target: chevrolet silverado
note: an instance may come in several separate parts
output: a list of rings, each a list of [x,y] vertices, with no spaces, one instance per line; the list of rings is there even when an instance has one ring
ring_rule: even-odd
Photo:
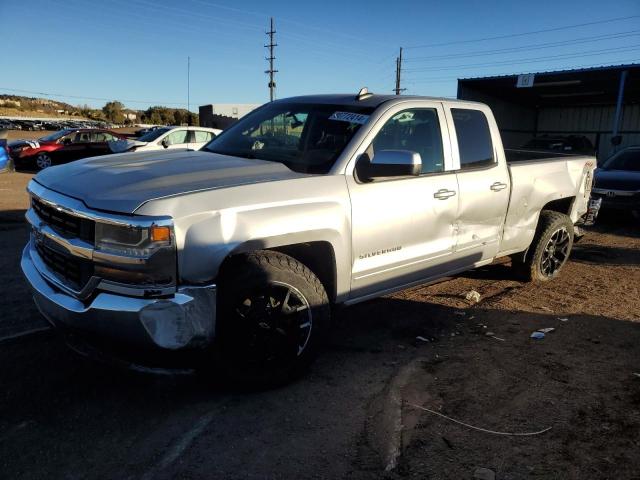
[[[509,255],[517,273],[532,281],[547,281],[556,277],[569,257],[577,225],[587,212],[595,161],[594,157],[505,150],[491,110],[481,103],[424,97],[374,95],[363,90],[357,95],[316,95],[277,100],[250,113],[198,151],[156,151],[91,158],[41,171],[28,185],[32,206],[25,215],[33,230],[20,262],[39,310],[51,324],[63,330],[76,350],[127,360],[129,365],[165,366],[165,362],[194,362],[200,366],[216,363],[224,374],[241,381],[280,382],[304,370],[315,356],[335,305],[349,305],[487,264]]]

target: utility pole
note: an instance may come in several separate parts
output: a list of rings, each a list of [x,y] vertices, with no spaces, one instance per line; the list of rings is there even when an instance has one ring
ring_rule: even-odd
[[[406,90],[405,88],[401,88],[401,82],[402,60],[402,54],[403,50],[401,46],[399,52],[399,57],[396,58],[396,79],[395,86],[394,90],[396,95],[400,95],[401,92]]]
[[[274,41],[274,36],[276,32],[274,29],[274,21],[272,16],[270,22],[270,30],[266,33],[269,37],[269,44],[264,47],[269,49],[269,56],[265,59],[269,61],[269,70],[264,72],[269,74],[269,81],[270,101],[273,101],[275,96],[275,89],[276,85],[274,79],[274,74],[279,71],[274,69],[274,62],[275,58],[274,53],[274,47],[278,46]]]
[[[187,116],[188,114],[187,121],[188,125],[191,126],[192,122],[191,118],[190,105],[190,56],[188,56],[187,75]]]

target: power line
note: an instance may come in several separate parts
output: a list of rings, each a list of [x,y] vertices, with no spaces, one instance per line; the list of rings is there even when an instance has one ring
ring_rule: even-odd
[[[269,83],[268,85],[270,93],[270,101],[273,102],[275,95],[275,89],[276,85],[274,79],[274,74],[278,72],[278,71],[274,69],[274,62],[275,58],[274,53],[274,47],[278,46],[274,41],[274,36],[276,32],[274,29],[274,24],[273,17],[271,17],[270,22],[270,30],[266,33],[269,37],[269,44],[264,47],[269,49],[269,57],[265,58],[269,61],[269,70],[265,71],[265,73],[269,74]]]
[[[461,44],[477,42],[519,37],[562,30],[577,28],[599,24],[611,23],[640,17],[640,15],[631,15],[633,16],[619,17],[596,21],[551,28],[525,32],[488,37],[454,41],[439,43],[419,45],[410,46],[404,48],[408,49],[427,48]]]
[[[595,42],[603,40],[623,38],[640,35],[640,30],[631,30],[633,31],[622,32],[597,36],[581,37],[576,39],[527,45],[516,47],[503,48],[499,49],[483,50],[455,54],[446,54],[430,56],[416,57],[405,59],[408,62],[416,62],[432,60],[455,58],[466,58],[487,55],[493,55],[507,53],[533,50],[550,48],[560,46]]]
[[[522,60],[511,60],[495,62],[453,65],[436,67],[429,67],[410,69],[405,70],[408,72],[418,72],[439,71],[455,69],[464,69],[480,67],[488,67],[502,65],[514,65],[528,63],[536,63],[556,59],[578,58],[581,57],[599,55],[603,53],[614,52],[632,51],[640,48],[640,44],[636,44],[628,47],[620,48],[618,47],[598,50],[588,51],[581,53],[564,54],[538,57]]]

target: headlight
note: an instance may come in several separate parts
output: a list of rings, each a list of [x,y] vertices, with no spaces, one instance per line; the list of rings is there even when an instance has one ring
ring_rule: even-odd
[[[171,232],[170,227],[153,225],[150,227],[130,227],[100,223],[96,223],[95,230],[95,244],[97,250],[107,253],[132,257],[148,257],[160,248],[164,247],[171,246]]]
[[[154,225],[147,227],[130,227],[101,223],[97,222],[95,228],[95,241],[96,249],[93,257],[95,275],[107,280],[121,284],[153,286],[175,286],[177,279],[176,253],[173,236],[172,228],[168,226]]]

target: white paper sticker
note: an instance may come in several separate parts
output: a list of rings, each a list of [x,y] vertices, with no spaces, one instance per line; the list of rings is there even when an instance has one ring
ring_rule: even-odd
[[[364,124],[368,119],[370,115],[365,115],[361,114],[346,112],[334,112],[329,118],[329,120],[333,120],[346,122],[360,124]]]

